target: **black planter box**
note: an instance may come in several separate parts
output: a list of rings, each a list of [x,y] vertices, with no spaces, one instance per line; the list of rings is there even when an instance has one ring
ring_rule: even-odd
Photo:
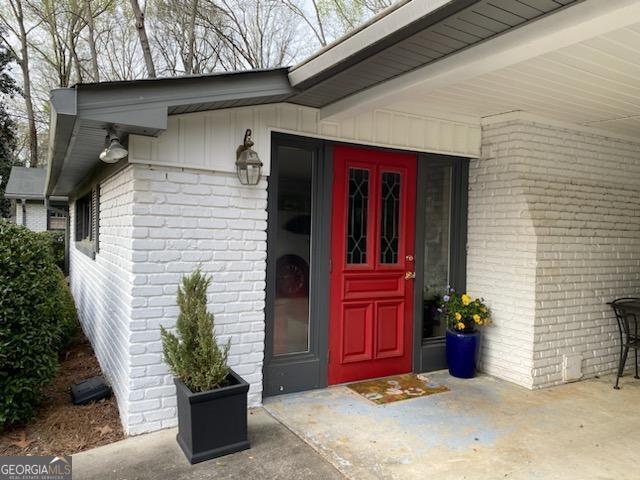
[[[174,378],[177,392],[178,426],[177,441],[189,461],[193,464],[249,448],[249,443],[247,439],[247,393],[250,386],[234,372],[230,370],[228,376],[229,386],[201,393],[193,393],[180,379]]]

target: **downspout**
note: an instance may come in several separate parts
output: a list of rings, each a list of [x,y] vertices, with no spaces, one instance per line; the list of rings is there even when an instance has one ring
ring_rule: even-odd
[[[26,228],[26,217],[27,213],[26,204],[26,199],[24,198],[21,199],[22,215],[22,226],[25,226]]]
[[[71,210],[70,207],[68,213],[67,211],[65,226],[65,232],[64,236],[65,244],[64,267],[64,275],[69,277],[70,267],[70,220],[71,216],[70,214]]]
[[[48,196],[45,196],[44,201],[45,211],[46,231],[49,231],[50,229],[49,214],[49,200]]]

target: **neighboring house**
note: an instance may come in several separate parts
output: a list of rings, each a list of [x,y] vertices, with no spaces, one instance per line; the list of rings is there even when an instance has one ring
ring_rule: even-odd
[[[49,207],[45,203],[45,197],[44,193],[47,170],[43,169],[14,166],[11,170],[8,182],[5,191],[5,197],[11,201],[11,220],[17,224],[25,226],[31,230],[37,232],[52,230],[65,230],[66,226],[68,209],[66,196],[49,196]]]
[[[49,172],[45,195],[71,197],[70,281],[84,328],[115,391],[126,432],[133,434],[176,425],[176,405],[172,378],[162,359],[159,325],[173,326],[178,312],[175,296],[181,277],[201,265],[213,278],[209,300],[221,341],[231,340],[230,365],[250,383],[250,405],[259,405],[264,397],[368,377],[443,368],[443,326],[433,320],[427,302],[448,284],[485,298],[493,312],[493,325],[484,332],[481,370],[531,389],[614,371],[618,355],[617,330],[607,300],[637,293],[640,287],[640,9],[639,0],[487,0],[415,1],[402,2],[301,64],[291,68],[177,78],[82,84],[52,91]],[[236,150],[249,128],[262,163],[262,177],[256,185],[242,185],[236,170]],[[109,166],[97,159],[111,130],[128,150],[127,157]]]

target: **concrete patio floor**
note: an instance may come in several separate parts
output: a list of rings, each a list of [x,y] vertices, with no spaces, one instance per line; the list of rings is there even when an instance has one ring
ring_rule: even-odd
[[[640,478],[640,459],[636,454],[640,449],[640,381],[626,375],[621,382],[622,390],[612,390],[612,377],[608,376],[536,391],[531,391],[485,375],[467,381],[452,378],[444,371],[427,375],[433,380],[450,388],[448,392],[377,406],[343,386],[271,398],[264,403],[266,409],[319,452],[349,478],[357,479],[386,478],[408,479],[412,478],[457,479],[636,479]]]
[[[251,449],[193,465],[189,464],[176,442],[176,428],[133,437],[108,445],[73,455],[73,480],[187,480],[232,479],[331,480],[344,478],[338,471],[311,448],[262,409],[255,409],[250,412],[248,423]]]

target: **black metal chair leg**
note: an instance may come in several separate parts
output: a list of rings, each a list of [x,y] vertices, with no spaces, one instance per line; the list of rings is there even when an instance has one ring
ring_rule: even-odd
[[[620,361],[619,365],[618,372],[614,389],[620,389],[619,384],[619,379],[623,374],[625,365],[628,354],[629,347],[621,347],[621,352]]]

